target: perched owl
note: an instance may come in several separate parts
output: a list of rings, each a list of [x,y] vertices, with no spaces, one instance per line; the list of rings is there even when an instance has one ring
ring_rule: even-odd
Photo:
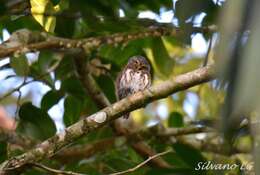
[[[144,57],[140,56],[134,56],[129,59],[129,60],[127,64],[118,76],[116,82],[116,92],[118,100],[125,98],[127,96],[143,90],[146,88],[151,86],[151,67],[149,62]],[[129,113],[123,116],[123,118],[127,119],[129,117]]]

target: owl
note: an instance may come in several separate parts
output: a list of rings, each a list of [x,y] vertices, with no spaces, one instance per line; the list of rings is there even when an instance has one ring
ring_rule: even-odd
[[[129,59],[129,60],[127,64],[119,74],[116,81],[116,92],[118,100],[120,100],[126,97],[139,91],[141,91],[151,86],[151,68],[150,64],[147,60],[147,59],[141,56],[134,56]],[[128,119],[129,117],[129,113],[123,116],[123,118]]]

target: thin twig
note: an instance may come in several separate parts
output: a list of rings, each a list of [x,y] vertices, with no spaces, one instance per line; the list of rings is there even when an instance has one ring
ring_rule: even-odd
[[[213,34],[209,40],[209,44],[205,58],[203,63],[203,67],[205,67],[206,66],[208,62],[209,56],[211,50],[213,38]]]
[[[15,116],[16,118],[19,111],[20,103],[22,95],[21,89],[20,88],[16,91],[18,92],[18,96],[16,104],[17,108],[16,106]],[[25,76],[22,84],[25,84],[27,79],[27,76]]]
[[[190,126],[192,127],[180,128],[170,128],[164,129],[166,130],[160,133],[159,131],[158,136],[163,136],[165,137],[170,136],[174,136],[185,135],[192,134],[203,133],[214,132],[214,129],[212,128],[206,127],[202,126],[204,127]]]
[[[21,88],[33,82],[39,81],[52,72],[56,69],[58,65],[57,66],[50,68],[46,73],[42,74],[35,78],[31,80],[27,81],[26,82],[27,78],[28,77],[25,77],[23,83],[22,83],[17,87],[11,90],[1,97],[0,96],[0,101],[1,101],[5,98],[11,95],[15,92],[17,91],[19,92]],[[48,85],[45,81],[42,82],[46,83]],[[20,95],[19,93],[18,100]]]
[[[158,158],[156,157],[162,156],[171,152],[173,152],[172,150],[169,150],[162,152],[154,155],[150,157],[136,166],[127,170],[115,173],[109,174],[112,175],[120,175],[128,173],[135,171],[140,168],[153,159]]]
[[[64,171],[51,168],[46,166],[42,164],[36,163],[31,163],[30,165],[34,166],[35,167],[39,168],[51,173],[63,175],[85,175],[85,174],[73,172],[71,171]]]
[[[17,87],[8,92],[4,95],[1,97],[0,96],[0,101],[1,101],[5,98],[9,96],[15,92],[21,90],[19,89],[26,85],[33,82],[34,81],[26,81],[28,82],[24,82]]]

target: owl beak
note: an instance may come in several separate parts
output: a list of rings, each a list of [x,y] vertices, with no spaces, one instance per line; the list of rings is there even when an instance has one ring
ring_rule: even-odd
[[[138,70],[142,70],[143,68],[143,66],[142,65],[138,65]]]

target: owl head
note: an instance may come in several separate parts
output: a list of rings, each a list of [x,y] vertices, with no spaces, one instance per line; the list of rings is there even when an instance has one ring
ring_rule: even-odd
[[[138,70],[145,70],[150,72],[151,68],[149,61],[144,57],[142,56],[134,56],[130,58],[126,67],[129,68],[133,69],[137,71]]]

